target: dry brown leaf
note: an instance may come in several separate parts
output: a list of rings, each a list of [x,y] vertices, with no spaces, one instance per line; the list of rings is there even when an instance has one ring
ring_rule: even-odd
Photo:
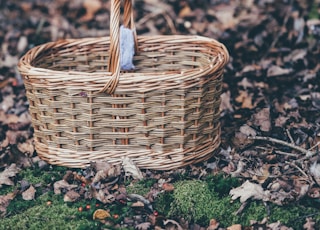
[[[308,217],[307,219],[306,217],[306,222],[303,226],[304,229],[307,230],[315,230],[315,226],[316,222],[310,217]]]
[[[267,164],[263,164],[265,165],[261,165],[263,166],[259,168],[254,171],[254,175],[252,177],[253,180],[259,182],[257,183],[262,184],[269,178],[270,174],[269,170],[271,166],[272,165]]]
[[[169,220],[165,220],[164,222],[165,228],[167,230],[183,230],[183,229],[177,221],[168,219]]]
[[[0,198],[0,212],[1,216],[5,215],[6,211],[6,209],[10,203],[11,199],[12,201],[16,195],[15,193],[10,193],[6,195],[1,195]]]
[[[133,203],[132,203],[131,207],[136,207],[134,208],[140,207],[144,207],[144,203],[140,201],[138,201]]]
[[[98,191],[94,190],[92,193],[93,197],[98,200],[104,204],[109,204],[113,203],[116,199],[114,195],[113,194],[109,194],[102,189]]]
[[[0,109],[4,111],[7,111],[14,106],[15,100],[14,102],[14,97],[10,96],[5,96],[7,97],[4,97],[2,102],[0,104]]]
[[[60,181],[55,182],[53,186],[54,186],[54,193],[57,194],[61,194],[61,189],[71,190],[72,189],[77,187],[77,185],[73,185],[68,183],[68,182],[64,180],[60,180]]]
[[[175,189],[173,184],[169,183],[163,183],[162,188],[164,191],[169,192],[174,190]]]
[[[235,148],[243,149],[244,148],[249,145],[253,143],[253,140],[249,139],[247,135],[241,132],[236,132],[234,137],[232,138],[232,142]]]
[[[22,198],[25,200],[34,200],[36,191],[36,189],[31,185],[29,188],[22,193]]]
[[[308,192],[308,196],[312,198],[316,199],[320,198],[320,188],[318,187],[313,187],[315,188],[311,188]]]
[[[252,183],[247,180],[246,182],[241,185],[241,186],[230,190],[229,194],[231,195],[232,200],[237,200],[235,199],[240,198],[240,202],[243,203],[247,201],[247,200],[251,198],[257,200],[268,200],[268,192],[264,191],[261,185]]]
[[[270,67],[267,72],[267,77],[273,77],[286,75],[292,73],[293,70],[291,69],[287,69],[279,67],[281,66],[274,65]]]
[[[122,160],[122,165],[126,176],[132,176],[134,180],[135,179],[143,179],[143,177],[142,173],[138,167],[135,164],[129,157],[123,157]]]
[[[240,224],[236,224],[234,225],[233,225],[227,228],[227,230],[242,230],[242,226]]]
[[[251,109],[255,107],[255,106],[252,101],[253,101],[252,96],[254,95],[247,93],[249,92],[245,91],[240,90],[239,92],[239,96],[235,98],[236,102],[240,103],[241,104],[241,108],[246,108]]]
[[[239,130],[241,130],[239,131],[247,136],[253,136],[253,137],[257,135],[256,131],[248,125],[244,124],[246,125],[241,126]]]
[[[21,169],[16,166],[16,164],[12,164],[2,172],[0,174],[0,187],[1,189],[2,185],[10,185],[8,186],[14,185],[14,182],[10,179],[12,178],[16,176],[16,175]]]
[[[35,150],[34,146],[33,139],[30,139],[26,140],[26,142],[20,143],[19,142],[17,146],[20,151],[25,154],[29,156],[32,156]]]
[[[64,202],[74,202],[79,199],[80,195],[80,194],[72,190],[68,191],[64,196]]]
[[[260,130],[266,132],[270,131],[271,127],[270,112],[270,108],[264,108],[257,113],[253,115],[253,124],[261,128],[260,129]]]
[[[179,13],[179,17],[183,18],[184,17],[188,16],[193,13],[192,12],[192,11],[189,5],[186,4],[180,11]]]
[[[86,14],[82,17],[79,20],[79,21],[84,22],[92,20],[94,17],[96,12],[100,9],[101,9],[102,5],[101,1],[99,0],[84,0],[83,5],[83,6],[86,10]]]
[[[210,221],[209,228],[208,226],[207,230],[214,230],[218,229],[218,228],[220,224],[216,219],[211,219]]]
[[[94,161],[96,162],[92,162],[90,163],[91,167],[93,167],[94,168],[96,172],[103,170],[108,170],[113,167],[109,162],[103,161]]]
[[[110,213],[107,211],[103,209],[97,209],[93,214],[93,220],[103,220],[109,217],[111,217]]]
[[[135,229],[140,230],[149,230],[151,227],[151,223],[149,222],[145,222],[143,223],[137,224],[135,227]]]
[[[17,115],[13,114],[6,114],[5,124],[16,123],[18,123],[19,119],[19,117]]]
[[[229,90],[226,92],[222,93],[221,98],[220,110],[223,112],[223,111],[227,111],[232,112],[234,111],[233,107],[231,103],[231,93]]]

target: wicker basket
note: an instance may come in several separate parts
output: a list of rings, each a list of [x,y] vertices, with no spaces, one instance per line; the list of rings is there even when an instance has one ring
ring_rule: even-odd
[[[209,159],[220,144],[219,110],[222,76],[223,69],[229,57],[225,46],[215,40],[198,36],[136,36],[136,54],[134,58],[135,71],[120,71],[119,30],[121,0],[112,0],[111,9],[110,38],[95,38],[69,39],[40,45],[28,51],[21,59],[18,66],[24,80],[34,132],[36,151],[40,157],[51,164],[80,168],[88,166],[92,161],[103,160],[116,164],[121,163],[123,157],[127,156],[133,160],[138,167],[160,170],[172,169]],[[131,0],[125,0],[123,22],[125,26],[134,30]]]

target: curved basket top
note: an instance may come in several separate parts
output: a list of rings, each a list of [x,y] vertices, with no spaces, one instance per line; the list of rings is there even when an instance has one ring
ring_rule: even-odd
[[[224,45],[213,39],[200,36],[168,35],[169,36],[139,36],[138,39],[140,60],[149,62],[142,71],[138,69],[132,72],[121,72],[119,82],[117,89],[121,89],[122,85],[132,84],[133,85],[142,83],[149,84],[156,83],[160,81],[170,83],[177,84],[177,82],[192,80],[202,76],[221,72],[229,59],[228,52]],[[102,71],[94,71],[88,67],[58,70],[52,63],[58,61],[67,65],[68,61],[72,61],[74,65],[83,65],[83,62],[76,63],[80,60],[86,61],[86,55],[90,54],[102,57],[104,55],[108,56],[108,49],[110,42],[110,38],[83,38],[81,39],[68,39],[55,42],[50,42],[33,48],[26,53],[20,60],[18,67],[25,79],[33,84],[46,84],[52,87],[59,87],[62,81],[67,85],[82,85],[85,89],[94,91],[99,90],[112,78],[113,73],[107,71],[107,67]],[[159,58],[166,58],[166,55],[176,56],[175,60],[181,61],[180,66],[180,70],[163,67],[161,72],[156,68],[152,68],[152,64],[156,65]],[[108,62],[104,59],[105,66]],[[93,61],[99,61],[98,59]],[[91,64],[96,65],[92,62]]]

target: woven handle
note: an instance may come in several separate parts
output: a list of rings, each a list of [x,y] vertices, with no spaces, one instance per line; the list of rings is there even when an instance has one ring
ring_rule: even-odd
[[[100,92],[104,92],[110,94],[114,92],[119,81],[120,73],[120,14],[121,0],[111,0],[110,24],[110,50],[108,68],[109,72],[113,73],[111,79],[106,84]],[[137,52],[137,38],[135,30],[135,26],[133,18],[133,11],[132,0],[124,0],[124,9],[123,24],[126,28],[130,28],[134,32],[135,46]]]

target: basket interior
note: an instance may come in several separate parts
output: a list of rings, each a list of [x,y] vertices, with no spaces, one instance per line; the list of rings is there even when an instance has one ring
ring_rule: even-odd
[[[220,54],[214,49],[210,49],[204,42],[203,44],[189,43],[178,44],[174,43],[164,43],[160,45],[157,43],[146,43],[140,42],[139,51],[134,57],[133,61],[135,68],[133,72],[146,73],[156,73],[160,72],[173,73],[181,72],[192,69],[204,69],[213,63]],[[108,70],[109,48],[110,43],[77,44],[70,46],[53,48],[45,50],[31,62],[31,66],[58,71],[74,71],[91,73],[96,72],[104,72]]]

